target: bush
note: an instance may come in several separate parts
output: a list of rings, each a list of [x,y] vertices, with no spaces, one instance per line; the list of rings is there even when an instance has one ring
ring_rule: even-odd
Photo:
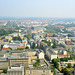
[[[29,47],[27,45],[25,49],[29,49]]]
[[[53,59],[52,62],[57,69],[59,69],[59,65],[58,61],[60,60],[56,59]]]
[[[17,40],[22,41],[22,38],[21,40],[20,36],[16,37],[13,37],[13,40]]]
[[[39,66],[40,66],[40,61],[41,60],[37,59],[36,63],[33,64],[34,67]]]
[[[15,49],[18,50],[25,50],[22,48],[17,48],[19,49]]]
[[[69,75],[69,71],[65,68],[64,67],[61,71],[63,73],[65,74],[63,75]]]
[[[33,38],[30,36],[32,35],[25,35],[25,37],[27,37],[29,39]]]
[[[54,42],[52,48],[56,48],[56,44]]]
[[[71,68],[71,63],[68,63],[68,68]]]
[[[60,61],[68,61],[68,59],[66,58],[60,58]]]
[[[51,42],[45,40],[41,40],[45,43],[47,43],[48,46],[52,45],[51,44]]]
[[[9,48],[10,50],[14,50],[10,47]]]
[[[7,69],[3,69],[3,73],[7,73]]]

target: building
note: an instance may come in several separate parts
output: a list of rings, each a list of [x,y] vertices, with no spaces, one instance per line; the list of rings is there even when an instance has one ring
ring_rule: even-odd
[[[46,54],[50,60],[55,59],[53,58],[57,58],[57,54],[51,50],[49,48],[46,52]]]
[[[3,46],[2,50],[7,49],[10,47],[10,48],[15,49],[21,48],[25,49],[25,47],[23,43],[19,43],[13,42],[11,43],[5,43]]]
[[[11,41],[13,38],[10,36],[6,36],[5,39],[8,39],[6,40]]]
[[[75,62],[74,60],[69,60],[67,61],[63,61],[59,62],[59,66],[60,68],[64,68],[68,67],[68,63],[71,63],[72,66],[74,66]]]
[[[71,43],[71,39],[66,39],[66,41],[65,41],[67,45],[70,45]]]
[[[20,65],[12,65],[8,67],[8,70],[6,75],[24,75],[24,67]]]
[[[40,67],[26,67],[19,65],[13,65],[9,66],[6,74],[3,73],[1,74],[0,75],[53,75],[53,73],[51,71],[50,67],[47,66],[43,67],[44,66]]]
[[[37,57],[40,59],[44,59],[44,52],[42,50],[38,50],[40,51],[37,51]]]
[[[25,75],[53,75],[53,73],[51,73],[51,71],[50,67],[35,67],[33,68],[26,68],[25,73]]]

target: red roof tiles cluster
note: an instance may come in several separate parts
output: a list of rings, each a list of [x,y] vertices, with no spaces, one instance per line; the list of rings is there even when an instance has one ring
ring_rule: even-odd
[[[64,37],[57,37],[58,39],[62,39]]]
[[[10,48],[4,48],[6,47],[2,48],[2,50],[8,50]]]
[[[67,53],[66,55],[61,54],[63,55],[58,55],[59,59],[61,57],[67,57]],[[70,54],[68,54],[68,57],[70,57]]]
[[[18,48],[22,48],[25,49],[25,46],[17,46],[17,50]]]

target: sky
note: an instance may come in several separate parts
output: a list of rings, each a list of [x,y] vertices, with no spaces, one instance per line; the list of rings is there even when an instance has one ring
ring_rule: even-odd
[[[0,16],[13,17],[74,17],[75,19],[75,0],[0,0]]]

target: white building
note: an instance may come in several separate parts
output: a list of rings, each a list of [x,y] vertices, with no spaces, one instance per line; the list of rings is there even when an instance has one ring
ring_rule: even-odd
[[[57,54],[51,50],[49,48],[46,52],[46,54],[50,60],[55,59],[53,58],[57,58]]]
[[[37,53],[38,58],[40,59],[44,59],[44,52],[41,50],[40,49]]]

